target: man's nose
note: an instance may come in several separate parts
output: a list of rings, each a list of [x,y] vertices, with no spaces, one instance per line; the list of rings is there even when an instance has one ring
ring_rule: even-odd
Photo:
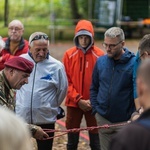
[[[45,52],[43,51],[39,51],[39,55],[42,56],[46,55],[45,54]]]
[[[110,45],[107,45],[105,48],[106,50],[110,50]]]

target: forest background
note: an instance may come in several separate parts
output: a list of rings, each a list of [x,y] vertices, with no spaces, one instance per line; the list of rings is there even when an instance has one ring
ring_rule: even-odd
[[[67,40],[72,39],[74,32],[74,30],[72,28],[80,18],[85,19],[93,20],[95,19],[94,14],[94,9],[96,0],[33,0],[35,1],[27,0],[0,0],[0,35],[3,37],[7,36],[7,27],[9,22],[14,19],[18,19],[22,21],[25,27],[24,37],[28,39],[28,38],[32,32],[37,31],[41,31],[46,33],[51,36],[51,27],[62,26],[68,27],[68,28],[67,32],[61,31],[64,29],[57,31],[59,33],[55,33],[56,39],[62,39],[62,33],[63,35],[63,39]]]

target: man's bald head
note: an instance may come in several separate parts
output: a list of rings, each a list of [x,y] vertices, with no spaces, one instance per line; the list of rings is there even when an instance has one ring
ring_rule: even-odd
[[[15,26],[14,25],[19,27],[20,28],[24,29],[24,27],[23,23],[19,20],[13,20],[9,23],[8,28],[11,26]]]
[[[20,41],[22,36],[23,36],[24,30],[24,26],[20,20],[14,20],[10,22],[8,26],[8,34],[11,41],[15,42],[19,42]]]

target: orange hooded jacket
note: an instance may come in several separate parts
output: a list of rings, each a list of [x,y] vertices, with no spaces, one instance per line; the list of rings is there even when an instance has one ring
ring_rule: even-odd
[[[89,100],[90,96],[90,89],[92,74],[93,69],[96,61],[98,57],[104,55],[104,52],[100,49],[98,47],[94,46],[94,40],[93,42],[94,32],[93,27],[90,21],[84,20],[80,20],[76,26],[75,31],[75,35],[74,39],[75,43],[76,46],[73,47],[66,51],[64,55],[63,60],[67,76],[68,80],[68,92],[66,98],[65,105],[68,106],[74,107],[78,107],[78,104],[77,104],[80,99]],[[88,46],[86,50],[83,50],[81,46],[79,45],[78,40],[78,36],[80,36],[81,35],[87,35],[91,37],[91,42],[89,46]]]

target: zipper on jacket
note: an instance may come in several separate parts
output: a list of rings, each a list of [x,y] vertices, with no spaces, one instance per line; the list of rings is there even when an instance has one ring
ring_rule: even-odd
[[[35,77],[36,71],[37,63],[35,63],[35,67],[34,71],[33,80],[32,90],[31,97],[31,108],[30,106],[31,117],[30,119],[32,120],[30,120],[32,124],[33,122],[33,116],[32,112],[33,102],[33,95],[34,87]]]
[[[82,70],[82,57],[80,57],[80,73]]]
[[[84,54],[83,58],[84,57],[83,63],[83,67],[84,71],[83,69],[82,82],[82,95],[83,93],[83,89],[84,91],[83,87],[84,83],[83,83],[85,72],[86,58],[85,60],[86,55],[85,57],[86,54]]]
[[[110,86],[108,94],[109,95],[108,100],[108,110],[110,107],[110,101],[112,89],[112,82],[114,78],[115,66],[113,66],[113,69],[111,70],[113,70],[111,79]]]

